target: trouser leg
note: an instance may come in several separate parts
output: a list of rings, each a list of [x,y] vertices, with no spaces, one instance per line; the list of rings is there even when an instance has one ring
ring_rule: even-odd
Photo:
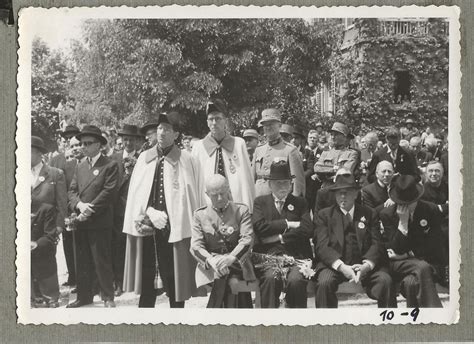
[[[287,306],[290,308],[307,308],[307,280],[305,280],[303,275],[299,271],[299,267],[294,266],[289,269],[287,278],[286,299]]]
[[[63,231],[62,235],[63,241],[63,247],[66,263],[68,274],[68,278],[67,282],[71,285],[76,285],[76,275],[74,257],[74,251],[73,244],[72,232],[67,231]]]
[[[373,299],[377,300],[379,308],[396,308],[397,306],[396,297],[394,288],[394,284],[390,275],[385,271],[377,270],[372,272],[366,277],[362,283],[366,290],[368,296]]]
[[[319,272],[317,280],[317,285],[316,289],[315,300],[316,308],[337,308],[338,304],[338,300],[336,294],[338,286],[343,280],[343,275],[334,270],[328,268],[324,268]]]
[[[111,253],[111,228],[105,228],[103,229],[90,231],[88,237],[92,259],[96,274],[97,280],[99,284],[102,295],[102,299],[105,301],[114,299],[113,276]]]
[[[279,308],[280,303],[279,298],[283,288],[283,284],[282,280],[275,275],[273,269],[266,269],[266,270],[258,272],[259,276],[260,289],[261,295],[261,308]]]

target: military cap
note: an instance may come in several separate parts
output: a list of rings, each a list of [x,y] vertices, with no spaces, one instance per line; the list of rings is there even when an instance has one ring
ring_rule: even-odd
[[[272,121],[276,121],[281,122],[281,114],[279,110],[274,108],[269,108],[271,109],[266,109],[262,111],[262,118],[260,121],[261,125],[262,124],[265,122]]]
[[[335,122],[332,127],[330,131],[333,131],[341,133],[345,136],[347,137],[350,133],[348,126],[346,124],[339,122]]]
[[[289,135],[293,135],[294,130],[292,126],[287,124],[282,124],[281,128],[280,129],[280,133],[288,134]]]
[[[252,137],[258,139],[259,136],[258,135],[257,131],[254,129],[246,129],[243,133],[243,138],[248,137]]]

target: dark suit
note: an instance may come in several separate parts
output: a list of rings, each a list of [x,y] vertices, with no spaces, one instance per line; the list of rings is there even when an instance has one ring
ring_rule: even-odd
[[[31,272],[32,298],[37,297],[43,297],[50,301],[57,301],[59,297],[59,291],[57,271],[56,254],[57,233],[56,228],[56,211],[53,205],[46,203],[37,203],[32,205],[31,230],[31,241],[36,242],[37,246],[31,253]]]
[[[67,216],[67,193],[65,181],[65,176],[62,170],[44,164],[40,171],[39,176],[35,184],[32,188],[31,194],[32,206],[37,207],[43,203],[51,204],[55,210],[55,222],[57,227],[65,227],[64,221]]]
[[[362,204],[369,207],[375,209],[379,213],[381,209],[383,209],[385,201],[389,198],[388,194],[387,187],[382,187],[377,180],[376,181],[366,186],[361,189],[361,196]]]
[[[315,254],[319,262],[316,271],[318,280],[316,294],[316,308],[336,308],[338,302],[336,294],[338,285],[347,279],[341,273],[331,268],[338,259],[347,265],[360,264],[365,260],[370,261],[375,266],[361,281],[369,297],[376,299],[379,307],[396,307],[396,302],[392,279],[386,270],[387,256],[384,250],[380,235],[378,218],[374,210],[362,205],[355,204],[353,220],[349,222],[343,214],[338,205],[323,209],[314,217],[315,231],[314,243],[316,242]]]
[[[444,266],[447,262],[447,255],[443,245],[440,225],[441,223],[439,213],[435,205],[431,203],[419,200],[408,226],[408,235],[406,236],[398,230],[399,218],[396,212],[396,205],[383,209],[380,214],[384,229],[383,238],[386,249],[391,249],[397,254],[406,254],[412,252],[415,257],[402,260],[391,260],[390,265],[394,279],[402,281],[402,292],[406,298],[408,307],[441,307],[441,303],[437,294],[435,286],[432,265]]]
[[[368,163],[369,163],[372,158],[372,157],[375,152],[371,152],[366,148],[364,148],[360,150],[361,154],[361,156],[360,160],[365,162]]]
[[[118,180],[118,167],[116,162],[101,155],[91,170],[86,160],[78,165],[69,191],[69,204],[72,211],[77,210],[77,205],[80,201],[93,204],[95,212],[86,221],[78,223],[76,235],[78,253],[77,270],[77,278],[78,300],[87,303],[92,302],[93,298],[92,288],[93,270],[95,269],[104,300],[113,300],[114,295],[113,284],[113,276],[111,260],[111,236],[113,225],[112,205],[115,200]]]
[[[111,159],[117,162],[119,167],[118,172],[119,177],[118,179],[117,196],[114,205],[114,225],[112,233],[112,263],[114,275],[114,280],[117,286],[122,287],[124,268],[126,241],[126,234],[122,233],[123,228],[123,224],[128,192],[131,175],[126,173],[123,162],[123,151],[120,151],[111,156]],[[135,152],[134,158],[138,159],[138,154]]]
[[[50,159],[49,164],[52,168],[53,167],[60,169],[64,171],[67,161],[65,155],[65,153],[60,153]]]
[[[260,243],[254,246],[254,252],[276,255],[281,255],[286,254],[301,259],[308,258],[312,258],[311,246],[309,240],[313,234],[313,228],[310,217],[307,204],[305,199],[301,197],[297,197],[290,194],[287,197],[280,214],[275,206],[273,195],[268,195],[260,196],[255,199],[252,217],[252,221],[256,237],[261,241],[266,238],[281,234],[283,239],[284,245],[279,241],[266,244]],[[306,308],[307,296],[306,288],[307,282],[299,272],[297,267],[292,267],[289,272],[287,279],[288,281],[286,295],[286,302],[290,308]],[[279,296],[283,288],[282,280],[275,278],[272,270],[259,272],[260,285],[262,297],[262,308],[278,308],[279,304]],[[300,227],[293,229],[287,229],[286,221],[300,221]]]
[[[394,168],[394,172],[405,175],[409,175],[418,176],[419,174],[417,164],[412,154],[401,147],[398,147],[397,153],[395,161],[393,160],[391,156],[388,152],[388,147],[384,147],[373,154],[372,158],[368,167],[368,173],[367,178],[370,183],[374,182],[376,178],[375,174],[377,165],[380,162],[385,160],[391,162]]]

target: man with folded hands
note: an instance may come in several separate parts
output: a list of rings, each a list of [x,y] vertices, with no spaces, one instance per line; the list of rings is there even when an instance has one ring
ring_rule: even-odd
[[[192,230],[191,253],[198,262],[196,274],[196,283],[198,287],[213,281],[213,286],[207,308],[252,308],[252,302],[250,292],[244,292],[233,294],[229,282],[231,278],[251,281],[256,279],[250,259],[249,254],[253,244],[253,232],[250,213],[247,205],[230,201],[230,191],[229,184],[226,178],[218,173],[209,177],[206,182],[206,193],[210,200],[209,205],[202,207],[195,211]]]
[[[329,188],[335,195],[337,204],[319,211],[314,219],[315,229],[315,235],[314,239],[316,257],[319,262],[316,268],[317,283],[315,299],[317,308],[337,308],[338,302],[336,294],[339,284],[345,281],[351,281],[362,284],[370,298],[376,299],[379,307],[396,307],[396,300],[392,280],[386,267],[387,255],[383,248],[379,228],[379,222],[374,210],[355,202],[359,188],[353,175],[342,175],[336,177],[335,184]]]
[[[272,162],[270,169],[270,174],[266,177],[271,194],[260,196],[255,199],[252,218],[255,234],[260,243],[255,245],[254,252],[278,256],[287,255],[299,259],[308,259],[313,258],[309,239],[313,236],[313,229],[305,197],[299,197],[292,194],[293,187],[292,182],[293,176],[290,172],[290,167],[286,159]],[[279,308],[279,297],[284,288],[282,276],[275,275],[275,271],[271,268],[256,270],[260,280],[261,298],[261,308]],[[307,281],[299,270],[298,266],[291,266],[288,271],[286,289],[286,303],[289,308],[307,308]]]

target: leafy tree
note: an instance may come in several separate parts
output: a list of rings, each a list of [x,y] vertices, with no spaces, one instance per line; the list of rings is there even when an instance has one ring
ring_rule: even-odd
[[[70,77],[69,74],[69,69],[61,53],[57,51],[51,51],[43,41],[37,38],[32,41],[32,61],[31,100],[32,134],[43,138],[46,144],[50,149],[54,148],[55,143],[54,139],[59,128],[60,119],[59,114],[61,106],[67,101]]]

